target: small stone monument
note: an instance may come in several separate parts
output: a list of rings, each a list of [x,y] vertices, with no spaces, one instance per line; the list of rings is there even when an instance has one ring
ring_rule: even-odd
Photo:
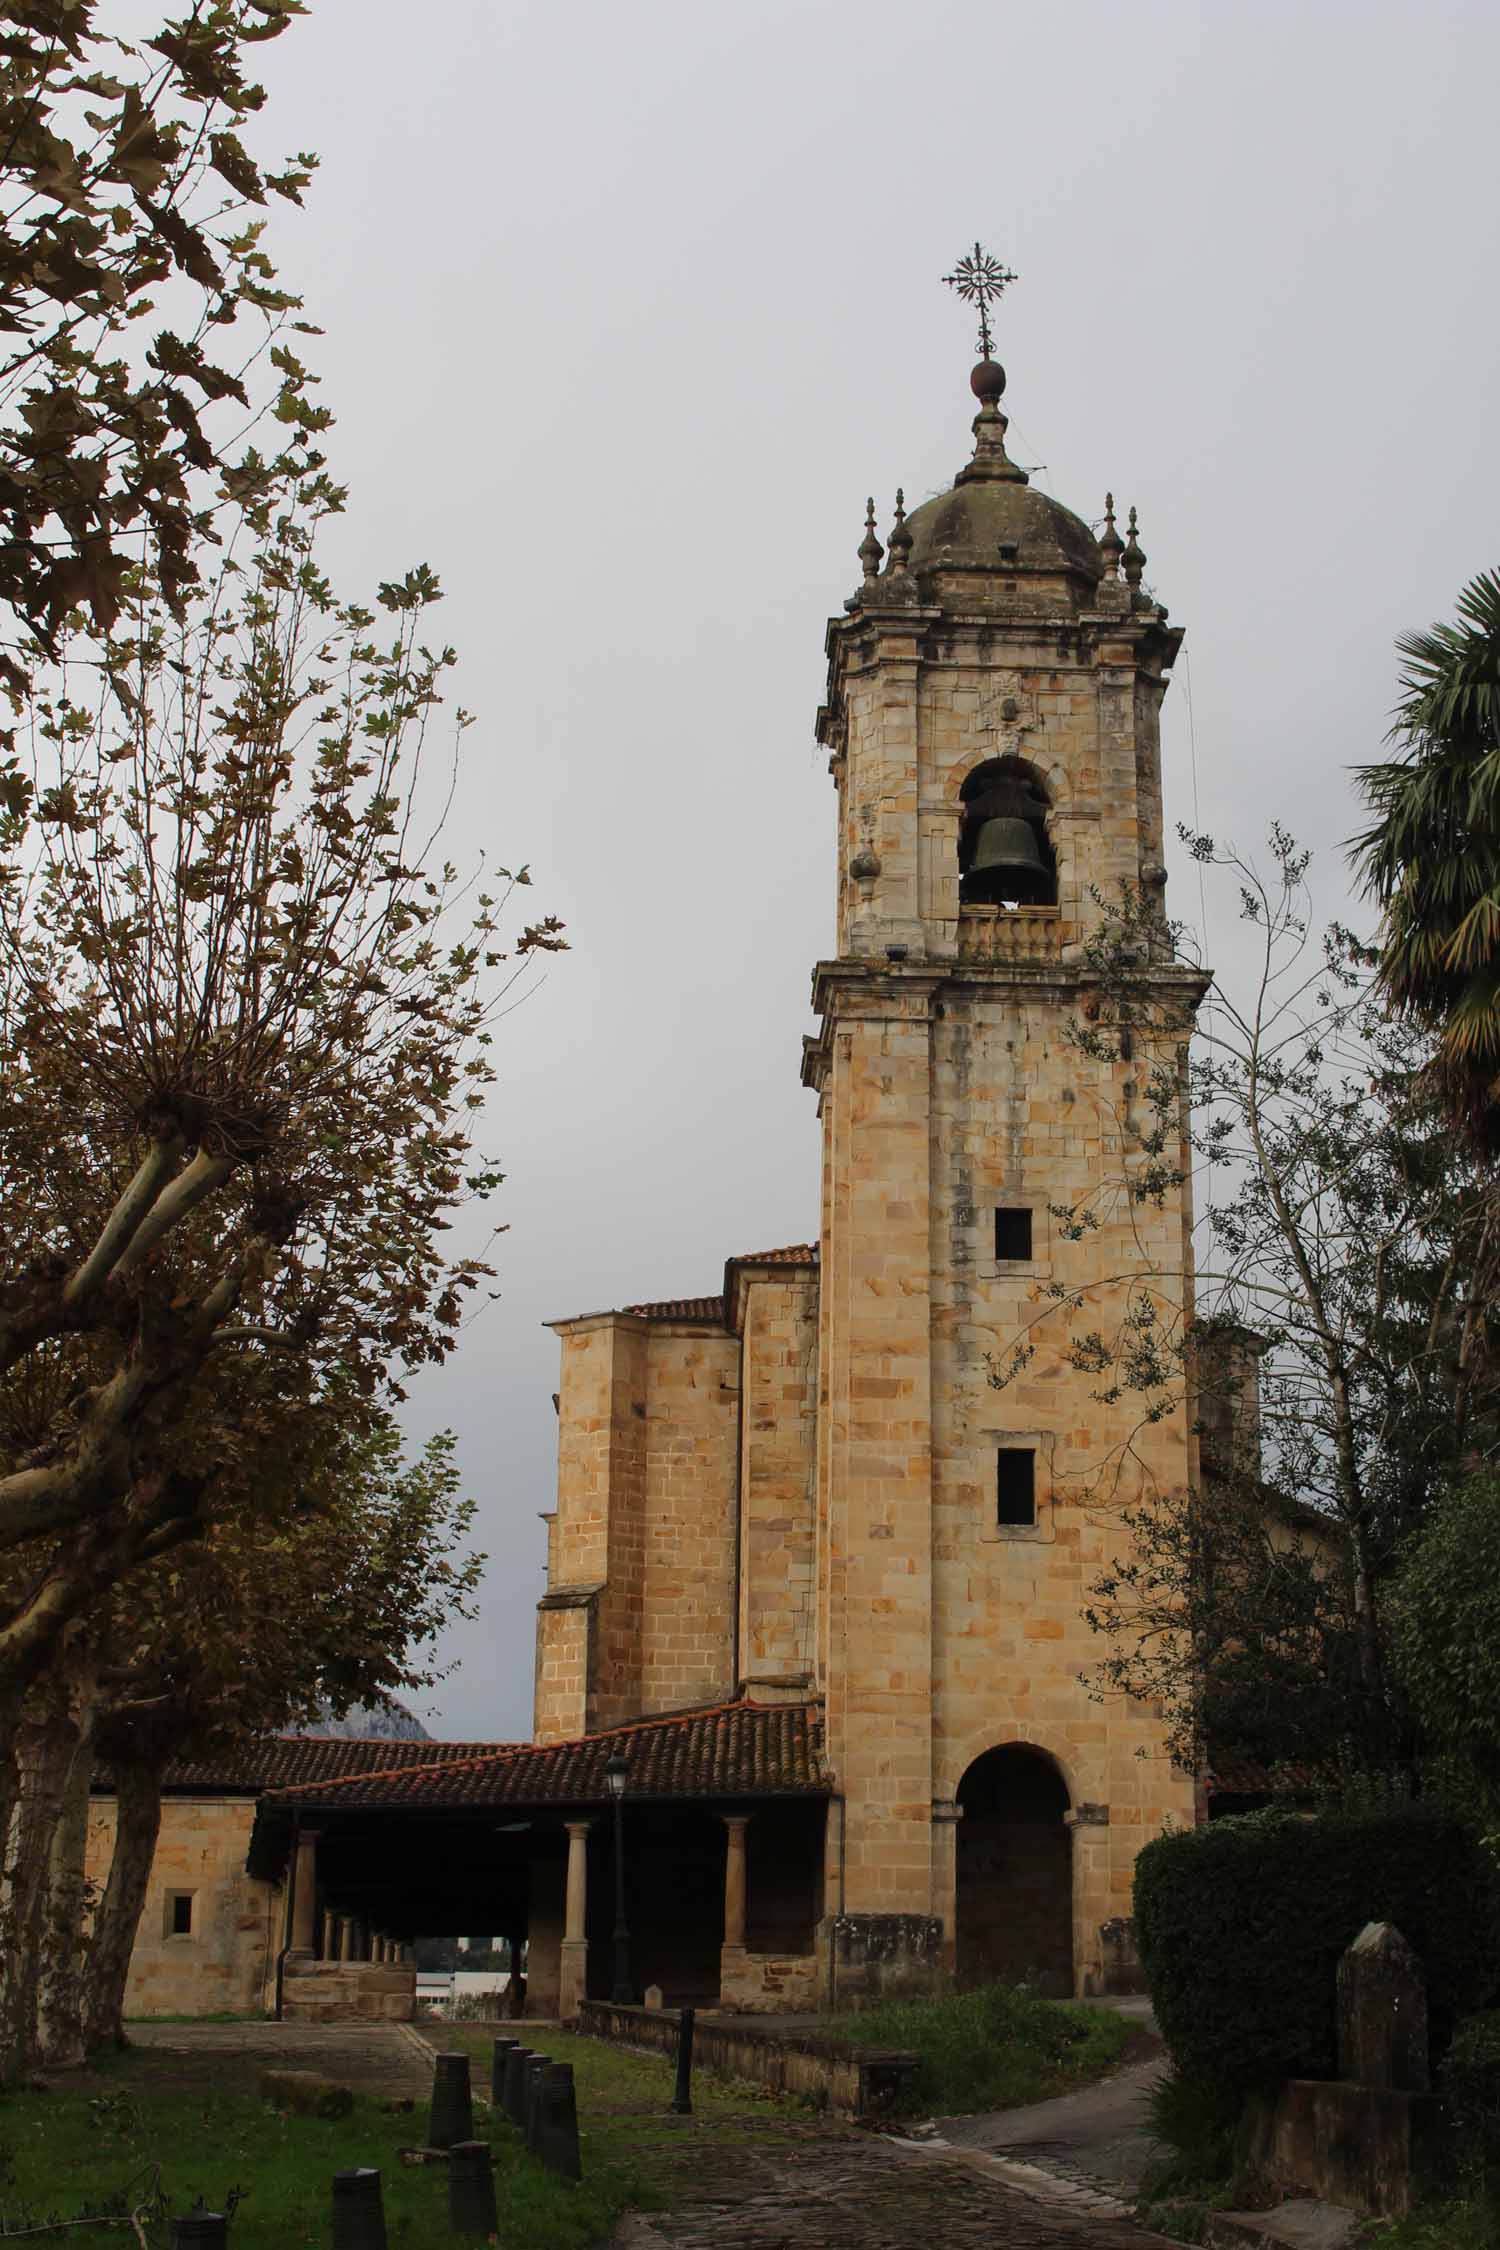
[[[1390,1923],[1370,1922],[1340,1959],[1337,1974],[1337,2043],[1339,2079],[1416,2095],[1430,2091],[1427,2000],[1421,1964],[1402,1934]]]
[[[663,2009],[664,2003],[663,1988],[657,1984],[651,1984],[646,1987],[644,1994],[644,2005],[646,2009],[659,2011]]]
[[[1284,2081],[1275,2099],[1252,2095],[1245,2111],[1245,2147],[1250,2164],[1278,2191],[1300,2197],[1310,2195],[1365,2216],[1403,2215],[1411,2203],[1411,2118],[1414,2101],[1429,2085],[1426,1993],[1421,1964],[1399,1931],[1387,1923],[1368,1923],[1339,1960],[1336,1977],[1338,2079]]]

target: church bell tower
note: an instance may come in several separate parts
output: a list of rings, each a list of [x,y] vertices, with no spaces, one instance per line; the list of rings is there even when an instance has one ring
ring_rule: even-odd
[[[818,726],[837,791],[837,951],[813,975],[820,1034],[807,1042],[803,1075],[819,1096],[822,1131],[816,1664],[839,1803],[829,1829],[824,1936],[835,1990],[956,1966],[968,1974],[1038,1973],[1051,1989],[1100,1989],[1129,1976],[1130,1887],[1136,1850],[1168,1821],[1192,1824],[1193,1785],[1169,1766],[1155,1713],[1131,1701],[1094,1701],[1079,1677],[1102,1653],[1084,1618],[1089,1588],[1127,1537],[1121,1515],[1147,1484],[1181,1490],[1195,1467],[1186,1407],[1143,1425],[1140,1401],[1078,1364],[1080,1334],[1114,1335],[1144,1294],[1179,1335],[1192,1309],[1187,1178],[1158,1200],[1134,1198],[1149,1052],[1093,1053],[1077,1033],[1099,1006],[1089,936],[1122,897],[1145,907],[1150,982],[1181,1018],[1208,980],[1172,961],[1165,930],[1159,711],[1182,636],[1147,587],[1133,509],[1123,539],[1107,501],[1101,532],[1034,487],[1006,449],[1005,372],[992,356],[988,306],[1010,276],[977,246],[952,279],[982,312],[972,454],[949,489],[905,514],[900,493],[884,548],[869,509],[858,589],[827,629],[828,689]]]

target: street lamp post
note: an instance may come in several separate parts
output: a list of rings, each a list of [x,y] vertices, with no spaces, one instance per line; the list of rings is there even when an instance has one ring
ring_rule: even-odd
[[[618,1754],[608,1760],[605,1770],[605,1778],[613,1806],[615,1878],[615,1921],[613,1935],[613,1968],[612,2001],[616,2004],[630,2004],[633,1994],[630,1961],[630,1942],[626,1918],[623,1850],[623,1804],[628,1778],[628,1762]]]

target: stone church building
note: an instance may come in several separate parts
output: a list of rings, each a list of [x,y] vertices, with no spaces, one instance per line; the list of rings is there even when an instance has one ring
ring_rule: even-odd
[[[624,1867],[633,1987],[746,2008],[800,2007],[942,1972],[1032,1977],[1054,1992],[1129,1983],[1132,1868],[1145,1840],[1202,1816],[1202,1793],[1165,1758],[1159,1715],[1135,1701],[1093,1699],[1079,1677],[1100,1655],[1082,1612],[1144,1482],[1179,1491],[1198,1475],[1191,1402],[1153,1421],[1077,1361],[1076,1336],[1115,1333],[1143,1293],[1178,1328],[1192,1310],[1188,1189],[1133,1198],[1155,1055],[1144,1033],[1101,1055],[1078,1036],[1100,1007],[1088,939],[1122,889],[1145,903],[1140,971],[1180,1020],[1208,982],[1173,959],[1165,926],[1159,712],[1182,635],[1143,583],[1144,554],[1107,511],[1102,533],[1033,485],[1007,454],[1003,370],[987,355],[974,372],[973,447],[951,486],[861,545],[862,583],[827,628],[828,688],[817,722],[835,789],[829,872],[836,896],[836,951],[812,971],[818,1029],[801,1060],[822,1133],[817,1241],[727,1257],[722,1292],[560,1318],[559,1476],[537,1632],[534,1743],[441,1746],[253,1784],[244,1881],[274,1901],[260,1973],[291,2014],[348,1966],[351,1926],[391,1969],[410,1936],[446,1928],[497,1930],[529,1945],[530,2009],[564,2013],[611,1989],[615,1870],[606,1765],[625,1760]]]

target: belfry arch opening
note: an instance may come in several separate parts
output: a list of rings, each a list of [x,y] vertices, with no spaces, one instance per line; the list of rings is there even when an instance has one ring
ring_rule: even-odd
[[[1051,803],[1041,779],[1023,759],[1009,756],[984,761],[965,778],[960,791],[962,810],[959,833],[960,900],[962,905],[1055,905],[1057,901],[1057,865],[1046,822]]]
[[[1070,1805],[1068,1788],[1055,1762],[1043,1751],[1027,1745],[1005,1745],[984,1753],[966,1770],[958,1789],[956,1916],[957,1972],[961,1983],[1026,1982],[1050,1996],[1071,1996],[1074,1990],[1072,1879],[1072,1834],[1066,1818]]]

